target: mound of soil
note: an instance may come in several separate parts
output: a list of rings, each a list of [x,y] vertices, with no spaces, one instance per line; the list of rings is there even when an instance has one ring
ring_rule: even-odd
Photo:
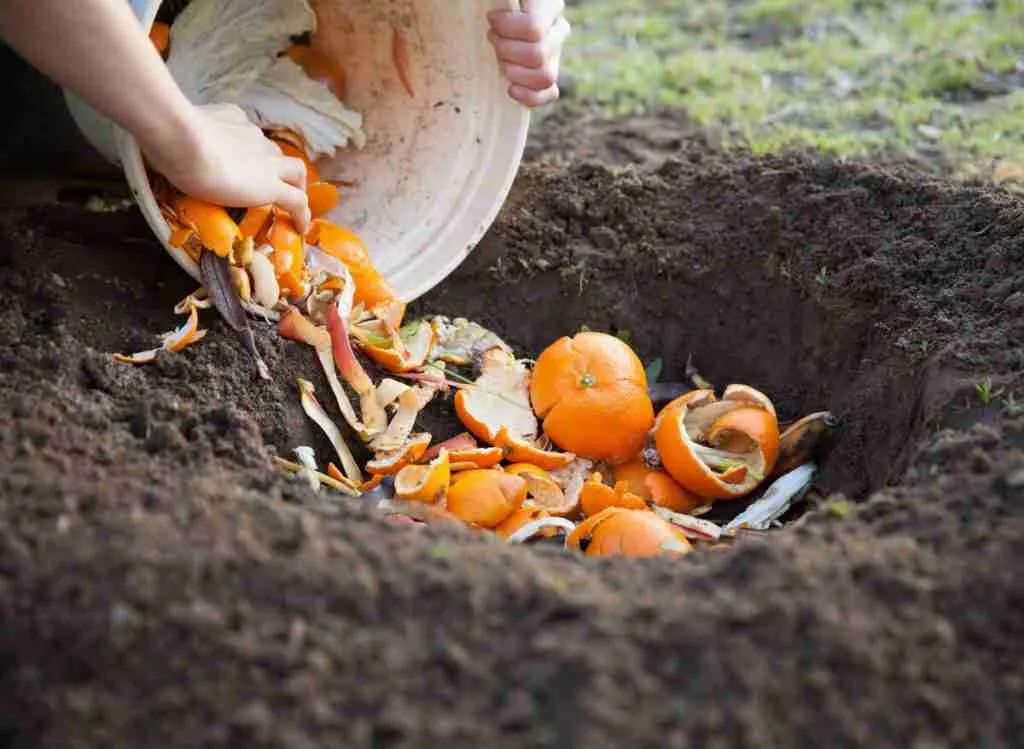
[[[146,369],[115,365],[109,352],[139,350],[177,322],[169,310],[191,285],[158,247],[137,212],[91,213],[74,197],[0,212],[0,449],[0,705],[0,733],[11,746],[538,747],[607,746],[1009,746],[1024,732],[1024,582],[1024,422],[1016,400],[1024,361],[1024,209],[1010,194],[984,186],[947,183],[909,172],[793,155],[759,160],[714,151],[664,115],[638,121],[549,121],[497,225],[463,267],[413,310],[468,316],[492,327],[525,353],[584,326],[627,334],[643,358],[664,357],[666,379],[682,379],[687,356],[714,383],[747,382],[771,393],[784,417],[828,407],[844,418],[843,433],[819,483],[857,502],[824,504],[783,530],[745,537],[726,551],[693,554],[682,560],[587,560],[549,549],[516,549],[454,529],[393,527],[364,506],[319,495],[274,474],[268,456],[304,443],[327,449],[297,407],[293,378],[302,375],[326,390],[309,353],[261,328],[257,341],[276,378],[257,381],[240,342],[211,315],[208,340]],[[439,413],[428,427],[452,429],[450,414]],[[592,162],[572,164],[581,148]]]

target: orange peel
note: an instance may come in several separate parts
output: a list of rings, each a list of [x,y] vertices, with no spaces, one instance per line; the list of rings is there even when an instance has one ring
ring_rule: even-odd
[[[518,437],[510,433],[507,427],[502,427],[498,432],[494,441],[494,445],[503,449],[506,461],[528,463],[549,470],[555,470],[566,467],[577,457],[571,453],[557,452],[546,450],[529,440]]]
[[[748,495],[762,482],[767,471],[767,459],[778,455],[778,431],[773,410],[769,411],[763,402],[764,396],[751,388],[731,386],[720,401],[711,390],[694,390],[672,401],[659,415],[654,428],[655,443],[658,454],[667,473],[686,490],[706,499],[728,499]],[[718,440],[718,444],[743,449],[731,450],[707,443],[713,436]],[[739,411],[760,411],[761,416],[735,416]],[[723,425],[716,430],[715,423]]]
[[[518,474],[510,474],[520,476],[526,481],[528,502],[533,506],[539,507],[556,517],[565,517],[575,515],[579,508],[578,497],[568,497],[561,487],[549,476],[529,471],[525,471]]]
[[[394,476],[394,488],[396,497],[403,500],[421,502],[432,504],[436,503],[448,494],[451,475],[448,452],[442,450],[436,459],[425,465],[407,465]]]
[[[657,504],[678,512],[687,512],[701,505],[705,500],[682,487],[664,471],[650,467],[641,456],[628,462],[614,467],[613,474],[616,485],[625,481],[627,491],[651,503]]]
[[[454,468],[454,464],[464,464],[472,466],[474,468],[491,468],[498,465],[501,461],[503,457],[503,453],[499,448],[493,447],[478,447],[465,450],[450,450],[449,454]]]
[[[365,245],[359,237],[351,231],[321,218],[314,219],[306,240],[343,262],[348,268],[353,278],[355,286],[355,302],[362,305],[367,309],[373,309],[379,305],[388,303],[397,299],[397,294],[384,277],[374,266]]]
[[[236,243],[243,238],[240,229],[224,208],[192,197],[182,195],[175,200],[173,209],[179,223],[194,232],[203,246],[219,256],[228,257],[232,252]]]
[[[338,189],[335,185],[322,181],[309,184],[307,191],[308,200],[311,213],[314,218],[318,218],[329,212],[336,207],[339,201],[339,193]]]
[[[399,450],[379,454],[366,464],[366,471],[372,475],[393,475],[409,464],[414,463],[421,459],[432,438],[429,433],[419,433],[411,436]]]
[[[481,374],[471,387],[457,391],[454,400],[455,410],[463,424],[478,438],[492,445],[503,428],[518,438],[533,439],[537,432],[537,421],[530,404],[528,385],[529,375],[525,367],[510,354],[498,348],[492,348],[483,355]]]
[[[478,444],[475,438],[467,432],[463,432],[442,442],[430,447],[424,455],[424,459],[431,460],[439,454],[440,450],[445,449],[452,451],[460,451],[471,450],[477,448]]]
[[[424,321],[416,321],[404,327],[400,332],[400,346],[391,346],[387,347],[364,345],[363,350],[370,359],[388,371],[395,373],[407,372],[419,369],[425,364],[432,345],[434,334],[429,324]]]
[[[515,510],[504,520],[494,528],[495,533],[503,538],[507,538],[521,529],[522,527],[535,520],[543,518],[550,517],[549,513],[545,510],[541,508],[533,506],[522,506]],[[544,535],[554,535],[553,529],[550,533]]]
[[[162,348],[167,351],[174,352],[179,352],[188,346],[202,340],[208,331],[199,329],[198,325],[199,321],[197,307],[192,306],[187,320],[176,330],[166,334],[161,337]]]
[[[627,482],[620,482],[613,488],[603,483],[600,474],[595,473],[584,484],[580,494],[580,508],[584,515],[588,517],[597,515],[607,508],[614,507],[635,510],[648,510],[647,504],[644,499],[627,491]]]
[[[610,507],[580,523],[566,539],[566,547],[579,551],[585,539],[589,539],[589,544],[583,553],[587,556],[619,556],[642,557],[667,555],[680,556],[692,552],[692,546],[683,531],[648,510],[636,510],[617,507]]]
[[[458,473],[448,491],[446,503],[447,510],[467,523],[486,528],[495,528],[524,503],[527,493],[527,481],[519,476],[509,475],[502,471],[494,469],[477,469]]]
[[[327,475],[334,480],[341,482],[363,494],[373,490],[383,482],[385,475],[374,475],[358,485],[348,479],[334,463],[328,463],[327,470]]]

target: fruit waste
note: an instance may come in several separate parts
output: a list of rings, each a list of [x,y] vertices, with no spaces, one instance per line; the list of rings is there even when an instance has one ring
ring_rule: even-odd
[[[807,493],[840,423],[829,411],[814,412],[788,425],[780,424],[772,399],[750,385],[731,384],[719,393],[687,363],[691,383],[654,383],[634,349],[618,337],[590,330],[554,341],[531,365],[493,332],[470,320],[441,316],[405,321],[406,306],[373,264],[369,250],[355,233],[323,217],[341,200],[336,183],[321,178],[315,159],[363,136],[341,128],[326,147],[322,130],[311,143],[301,122],[302,97],[297,97],[288,128],[264,122],[266,136],[284,153],[306,162],[313,223],[302,236],[285,213],[273,206],[250,207],[237,222],[228,210],[179,193],[157,174],[150,176],[174,246],[184,249],[200,267],[204,285],[174,307],[186,322],[159,337],[153,349],[113,358],[123,364],[144,365],[204,340],[199,313],[214,306],[246,344],[260,378],[272,378],[255,345],[248,315],[276,325],[277,334],[311,350],[330,387],[328,398],[305,379],[297,379],[296,404],[326,437],[340,467],[330,460],[321,467],[311,446],[293,447],[295,459],[272,458],[279,472],[342,501],[371,501],[391,521],[414,525],[455,525],[514,544],[552,543],[587,556],[678,556],[774,526]],[[198,90],[218,89],[225,100],[246,101],[246,92],[285,60],[343,111],[344,72],[317,56],[315,32],[308,44],[296,48],[291,31],[314,31],[316,21],[304,0],[264,0],[257,6],[281,19],[282,29],[250,34],[270,57],[249,81],[228,89],[211,82],[209,71],[191,69],[182,74]],[[154,28],[153,41],[174,71],[177,47],[210,43],[194,30],[210,13],[244,13],[239,0],[195,0],[170,28]],[[421,413],[438,398],[450,398],[466,432],[436,436],[417,428]],[[727,505],[736,507],[722,525],[701,516]],[[363,356],[391,376],[375,383],[363,363]],[[357,439],[373,456],[361,465],[349,443]],[[396,59],[407,68],[407,53],[399,41]]]

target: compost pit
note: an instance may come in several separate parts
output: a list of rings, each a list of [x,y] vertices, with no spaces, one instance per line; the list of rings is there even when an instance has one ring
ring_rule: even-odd
[[[588,560],[545,548],[530,552],[446,528],[394,528],[372,511],[285,480],[272,470],[267,453],[305,443],[328,449],[297,406],[293,381],[300,375],[325,388],[309,352],[265,329],[257,338],[275,381],[255,380],[243,347],[218,320],[204,342],[143,369],[114,364],[110,352],[144,349],[192,284],[161,250],[136,212],[92,213],[70,193],[64,203],[5,210],[0,251],[0,409],[2,585],[4,736],[28,745],[177,745],[530,746],[817,743],[848,745],[916,740],[971,745],[1006,743],[1022,729],[1019,610],[1024,589],[1013,571],[1021,562],[1024,427],[1012,397],[1019,392],[1024,217],[1014,197],[992,188],[927,180],[915,173],[792,156],[755,160],[715,152],[683,140],[645,146],[643,160],[617,149],[619,163],[561,166],[576,142],[641,140],[654,126],[639,121],[590,127],[552,125],[543,155],[525,169],[496,227],[460,269],[409,313],[463,315],[499,331],[519,352],[532,352],[581,326],[627,334],[643,359],[665,358],[665,379],[683,379],[687,356],[714,383],[746,382],[771,395],[783,419],[827,407],[844,419],[840,438],[816,483],[863,505],[812,511],[792,528],[737,542],[728,552],[657,560]],[[436,411],[423,426],[438,435],[457,429],[452,414]],[[976,386],[984,381],[1000,396],[979,404]]]

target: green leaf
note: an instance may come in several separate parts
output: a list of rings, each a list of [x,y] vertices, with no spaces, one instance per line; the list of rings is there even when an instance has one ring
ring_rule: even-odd
[[[646,377],[649,385],[657,382],[663,372],[664,360],[660,357],[650,362],[646,369]]]

